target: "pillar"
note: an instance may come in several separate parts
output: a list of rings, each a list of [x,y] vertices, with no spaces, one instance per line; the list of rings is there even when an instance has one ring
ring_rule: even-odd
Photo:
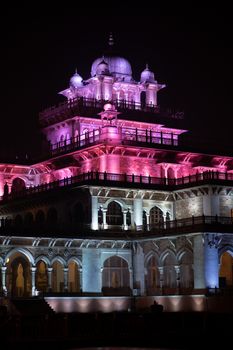
[[[206,216],[215,216],[220,214],[219,195],[213,194],[209,193],[211,194],[205,195],[203,197],[203,214]]]
[[[53,269],[52,267],[48,267],[47,269],[48,277],[48,291],[51,292],[52,290],[52,273]]]
[[[146,219],[147,229],[149,232],[150,228],[150,214],[146,212]]]
[[[34,267],[31,267],[31,294],[32,296],[36,296],[36,292],[35,279],[36,267],[32,266]]]
[[[66,267],[67,268],[63,268],[63,275],[64,277],[63,276],[64,284],[64,291],[67,292],[68,290],[68,268]]]
[[[205,252],[204,257],[205,255],[205,284],[207,288],[218,288],[219,286],[219,269],[218,252],[218,248],[219,236],[215,234],[206,234],[205,237],[205,242],[204,246]]]
[[[123,228],[124,230],[128,230],[127,219],[126,215],[127,217],[127,210],[123,210]]]
[[[5,296],[7,295],[6,280],[6,272],[7,268],[6,266],[2,266],[1,269],[2,286],[2,289]]]
[[[177,292],[179,295],[180,285],[180,266],[176,265],[173,267],[175,268],[176,276],[176,286]]]
[[[136,228],[136,230],[142,230],[143,222],[143,216],[142,199],[140,198],[135,198],[133,203],[134,209],[133,208],[134,214],[134,221]]]
[[[90,197],[92,198],[92,214],[91,229],[94,230],[98,230],[98,198],[94,196]]]
[[[164,267],[158,267],[159,272],[160,276],[160,294],[163,295],[164,278]]]
[[[205,288],[205,284],[204,265],[204,251],[203,238],[202,234],[198,234],[200,235],[195,236],[193,240],[193,260],[194,280],[194,289],[203,289]]]
[[[106,217],[107,209],[105,208],[102,209],[103,215],[103,229],[107,229],[108,227],[107,220],[106,222]]]
[[[82,259],[83,263],[82,268],[82,284],[83,292],[96,293],[101,293],[102,284],[101,273],[101,254],[99,249],[93,248],[83,248],[82,251]]]
[[[133,251],[133,274],[134,284],[133,288],[138,289],[141,296],[145,294],[145,278],[144,273],[145,275],[144,262],[144,253],[142,247],[137,243],[135,243],[135,248]]]

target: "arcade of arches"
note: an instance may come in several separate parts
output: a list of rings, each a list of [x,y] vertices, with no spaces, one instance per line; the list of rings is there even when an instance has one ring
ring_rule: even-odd
[[[35,266],[32,267],[27,257],[23,254],[19,253],[15,253],[7,260],[6,271],[6,288],[9,295],[16,297],[26,297],[32,295],[34,289],[41,293],[50,292],[59,293],[63,292],[80,293],[80,269],[75,260],[71,260],[66,268],[58,259],[53,262],[52,266],[48,266],[43,260],[39,260]]]

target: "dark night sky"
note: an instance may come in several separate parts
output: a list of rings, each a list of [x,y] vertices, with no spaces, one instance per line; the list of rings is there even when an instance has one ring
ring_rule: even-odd
[[[49,11],[43,6],[32,3],[31,7],[11,8],[1,14],[1,108],[0,155],[31,153],[38,149],[37,145],[39,141],[37,120],[39,111],[64,100],[56,93],[68,86],[69,79],[76,67],[81,76],[86,79],[90,76],[91,62],[102,54],[110,31],[114,32],[114,37],[121,54],[130,60],[134,77],[137,81],[147,61],[157,80],[167,84],[167,88],[159,93],[159,103],[164,106],[172,107],[185,112],[185,123],[192,131],[193,136],[197,136],[196,144],[200,147],[208,141],[215,148],[226,145],[230,148],[233,142],[231,134],[233,90],[232,86],[233,78],[232,70],[233,60],[232,22],[229,8],[219,9],[217,5],[205,6],[192,6],[190,2],[187,7],[161,8],[150,9],[148,3],[144,10],[133,13],[122,9],[106,8],[76,8],[70,5],[53,8]]]

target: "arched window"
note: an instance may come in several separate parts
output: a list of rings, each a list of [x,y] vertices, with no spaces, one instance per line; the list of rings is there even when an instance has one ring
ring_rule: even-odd
[[[122,225],[123,223],[123,215],[121,207],[117,202],[113,201],[108,205],[107,213],[106,218],[107,216],[107,224],[110,225]]]
[[[193,266],[193,258],[191,253],[189,252],[185,252],[181,259],[180,264],[180,287],[183,288],[189,288],[187,289],[193,288],[193,284],[194,280],[193,271],[192,264]]]
[[[55,208],[51,208],[48,210],[47,217],[47,221],[49,225],[53,225],[57,223],[58,218],[57,214],[57,210]]]
[[[34,219],[33,221],[33,214],[30,212],[26,213],[26,214],[24,218],[24,223],[26,227],[32,227]]]
[[[101,208],[99,208],[98,213],[98,222],[99,224],[103,224],[103,213]]]
[[[176,264],[176,260],[174,256],[170,253],[166,256],[166,257],[164,261],[164,287],[167,288],[176,288],[176,272],[174,267]]]
[[[40,226],[44,224],[45,220],[45,216],[43,211],[41,210],[39,210],[36,215],[35,220],[36,224]]]
[[[228,252],[224,252],[221,257],[220,262],[221,262],[220,266],[219,275],[219,286],[222,288],[229,287],[229,286],[233,287],[233,257]]]
[[[155,289],[160,287],[159,272],[157,265],[156,257],[152,255],[147,264],[147,268],[146,285],[148,293],[149,294],[155,292]]]
[[[129,208],[126,214],[126,223],[129,227],[131,224],[131,214]]]
[[[22,216],[18,214],[18,216],[17,214],[14,220],[15,225],[18,229],[19,228],[23,226],[23,221]]]
[[[163,223],[164,219],[163,217],[163,213],[162,210],[155,206],[156,207],[153,207],[150,211],[150,223],[151,225],[156,224]]]
[[[112,256],[105,261],[102,276],[102,284],[103,288],[105,287],[115,289],[126,287],[126,288],[130,286],[130,282],[128,265],[126,261],[120,257],[116,256]]]
[[[39,261],[36,266],[36,289],[43,292],[46,292],[48,287],[48,280],[46,264],[45,265],[44,261]]]
[[[83,225],[85,221],[86,218],[85,213],[83,206],[79,201],[78,203],[76,203],[73,209],[73,222],[77,225]]]
[[[146,92],[144,91],[142,91],[140,96],[141,108],[144,108],[146,105]]]
[[[24,191],[26,188],[26,186],[24,180],[20,178],[15,178],[12,182],[12,184],[11,193],[14,194]]]
[[[68,291],[71,292],[80,292],[80,276],[79,267],[75,261],[70,261],[68,265]]]

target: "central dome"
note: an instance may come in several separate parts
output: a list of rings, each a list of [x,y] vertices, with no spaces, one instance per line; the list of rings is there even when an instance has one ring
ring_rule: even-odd
[[[131,78],[132,76],[132,71],[130,63],[126,59],[122,57],[112,56],[106,56],[105,55],[104,60],[108,65],[109,71],[114,77],[119,78]],[[101,57],[95,60],[92,65],[91,70],[91,76],[93,77],[96,75],[97,67],[103,60],[103,58]]]

